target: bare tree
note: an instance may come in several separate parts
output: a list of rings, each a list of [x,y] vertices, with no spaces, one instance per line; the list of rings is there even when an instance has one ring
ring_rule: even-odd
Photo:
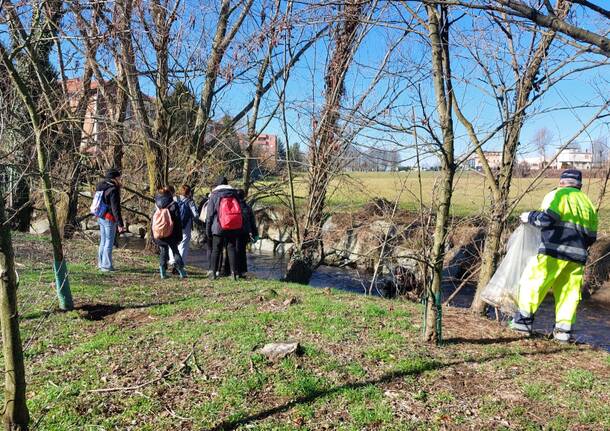
[[[216,26],[216,32],[213,41],[211,52],[208,59],[205,77],[205,82],[197,115],[197,119],[193,135],[193,153],[199,158],[202,154],[206,132],[211,116],[212,101],[216,90],[216,85],[222,61],[229,47],[249,12],[253,4],[253,0],[240,0],[233,6],[231,0],[222,0]],[[239,15],[231,27],[229,27],[229,19],[238,12]],[[239,11],[240,6],[242,7],[240,13]]]
[[[36,2],[32,4],[31,16],[33,20],[32,25],[26,27],[22,21],[21,13],[10,0],[3,2],[2,20],[12,31],[15,51],[9,52],[3,43],[0,43],[0,60],[27,111],[34,136],[38,166],[53,248],[54,268],[58,298],[62,309],[69,310],[73,308],[73,302],[69,284],[67,265],[64,257],[60,227],[58,222],[56,208],[53,196],[46,143],[59,141],[57,125],[62,123],[61,112],[56,109],[56,87],[49,77],[49,47],[54,39],[63,11],[61,2],[52,2],[47,5],[43,5]],[[26,75],[13,61],[23,48],[28,68],[36,78],[35,85],[28,82]]]
[[[268,27],[268,34],[266,35],[267,43],[267,47],[265,55],[261,63],[259,71],[256,77],[254,103],[251,112],[251,116],[248,123],[247,138],[247,142],[244,151],[243,186],[246,195],[248,195],[251,181],[252,162],[253,158],[254,144],[259,134],[257,132],[257,124],[260,106],[264,91],[265,77],[270,65],[274,48],[278,41],[278,34],[280,6],[281,2],[279,0],[275,2],[274,14]],[[261,27],[265,27],[265,23],[262,18]]]
[[[328,186],[336,170],[337,157],[344,145],[338,131],[338,123],[340,115],[340,103],[345,91],[345,76],[352,62],[359,30],[367,2],[356,0],[349,0],[341,3],[338,21],[334,30],[334,44],[325,76],[325,103],[321,113],[319,122],[314,127],[309,157],[309,170],[308,197],[300,243],[292,255],[287,267],[286,280],[302,283],[309,282],[314,269],[320,264],[322,251],[321,230],[323,223],[323,214]]]
[[[546,164],[548,152],[548,149],[553,139],[553,135],[551,131],[546,127],[542,127],[537,130],[534,134],[532,139],[532,143],[536,150],[540,158],[541,162],[541,167]]]
[[[479,138],[471,121],[466,118],[455,99],[453,105],[457,117],[467,131],[474,149],[482,163],[484,172],[491,190],[491,212],[479,275],[478,288],[471,307],[474,312],[483,314],[486,306],[480,297],[480,293],[495,271],[500,252],[501,240],[510,206],[510,193],[513,173],[517,160],[517,149],[520,141],[521,131],[526,118],[526,109],[541,95],[536,93],[541,87],[540,75],[555,37],[555,31],[545,32],[538,41],[537,34],[533,33],[522,65],[519,61],[520,57],[514,44],[515,37],[510,23],[492,14],[490,19],[501,30],[500,34],[504,35],[508,45],[511,68],[514,78],[514,94],[510,99],[506,93],[508,89],[500,76],[500,84],[492,80],[493,73],[480,57],[476,50],[470,50],[493,90],[503,121],[484,139]],[[501,165],[497,171],[492,170],[483,151],[482,144],[499,131],[503,132],[502,159]],[[556,15],[562,17],[568,13],[570,5],[563,0],[557,0]]]
[[[438,152],[441,164],[441,174],[438,207],[437,205],[433,247],[431,251],[432,281],[428,291],[426,309],[427,307],[426,329],[423,336],[426,341],[438,343],[442,342],[442,325],[441,315],[442,305],[441,296],[442,270],[444,257],[446,236],[449,223],[449,217],[453,188],[453,181],[455,173],[454,130],[451,105],[454,98],[451,76],[451,67],[449,51],[449,33],[450,23],[447,7],[426,5],[427,21],[426,25],[431,46],[432,64],[432,77],[436,102],[436,109],[442,136],[438,140]]]

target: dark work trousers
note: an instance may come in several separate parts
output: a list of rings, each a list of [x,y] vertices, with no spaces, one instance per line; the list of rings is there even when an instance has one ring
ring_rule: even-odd
[[[220,261],[218,266],[220,273],[221,276],[227,276],[231,275],[230,261],[229,258],[228,253],[228,249],[225,245],[224,247],[224,251],[220,256]]]
[[[249,239],[250,238],[248,234],[241,234],[238,239],[237,248],[237,262],[238,262],[237,266],[238,274],[244,274],[248,272],[247,256],[247,252],[246,250]]]
[[[206,237],[207,256],[208,262],[208,269],[211,270],[213,269],[212,255],[213,245],[213,236],[211,235]]]
[[[231,273],[237,274],[237,259],[236,255],[238,234],[234,232],[225,232],[221,235],[214,235],[212,242],[211,269],[216,273],[220,272],[221,257],[225,248],[227,251]]]
[[[185,267],[182,258],[178,249],[178,243],[171,241],[169,242],[161,240],[158,240],[157,243],[159,247],[159,252],[160,266],[166,269],[168,264],[169,258],[169,249],[171,248],[173,254],[175,259],[175,266],[179,268]]]

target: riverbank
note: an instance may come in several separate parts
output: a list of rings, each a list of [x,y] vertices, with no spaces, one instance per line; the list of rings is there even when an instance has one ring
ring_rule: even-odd
[[[421,307],[417,304],[263,280],[208,282],[201,271],[193,268],[189,280],[159,280],[156,273],[157,259],[137,250],[116,250],[117,274],[102,275],[95,272],[95,244],[80,239],[66,242],[72,287],[78,309],[68,313],[56,313],[48,238],[16,235],[15,244],[20,280],[19,303],[26,356],[29,407],[38,430],[103,428],[148,430],[233,429],[501,429],[607,429],[610,425],[610,355],[583,345],[561,345],[543,338],[526,339],[493,322],[476,318],[459,309],[446,309],[444,322],[446,346],[439,348],[419,343]],[[272,364],[257,351],[268,342],[299,341],[303,353]]]

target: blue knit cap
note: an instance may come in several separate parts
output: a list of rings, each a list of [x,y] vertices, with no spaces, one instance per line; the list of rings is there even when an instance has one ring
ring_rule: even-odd
[[[560,185],[567,187],[574,187],[578,188],[582,187],[582,174],[580,170],[574,169],[568,169],[563,171],[560,177]]]

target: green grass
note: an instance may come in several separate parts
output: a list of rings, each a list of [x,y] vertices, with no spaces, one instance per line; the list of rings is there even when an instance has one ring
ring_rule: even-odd
[[[237,283],[222,279],[211,284],[195,268],[189,281],[173,279],[161,282],[156,275],[154,258],[135,251],[118,250],[115,257],[119,273],[99,277],[94,270],[95,246],[78,240],[66,243],[73,293],[80,310],[58,313],[48,266],[51,248],[39,238],[15,235],[21,281],[19,301],[27,371],[29,408],[39,430],[131,429],[136,430],[214,429],[297,430],[341,429],[360,430],[497,429],[500,423],[511,429],[604,429],[610,427],[608,354],[582,346],[560,346],[546,340],[514,340],[514,334],[482,319],[457,317],[451,308],[443,311],[448,320],[461,323],[444,326],[445,337],[463,339],[439,349],[419,341],[420,304],[386,300],[271,281],[250,280]],[[265,343],[298,340],[303,353],[272,364],[258,352]],[[488,334],[492,342],[479,343],[480,333]],[[94,316],[90,310],[102,307],[107,314]],[[296,298],[294,305],[283,305],[287,298]]]
[[[382,197],[392,202],[398,201],[401,208],[411,210],[419,209],[419,182],[416,172],[401,172],[383,173],[375,172],[359,173],[346,173],[331,183],[327,204],[334,210],[355,210],[375,198]],[[452,213],[459,216],[480,215],[489,210],[490,192],[483,175],[471,172],[457,172],[452,200]],[[512,200],[523,196],[515,208],[515,213],[539,208],[545,194],[557,186],[558,178],[545,178],[532,186],[533,178],[514,178],[511,189]],[[438,172],[422,172],[422,191],[423,203],[427,206],[431,205],[436,196]],[[602,179],[586,179],[586,173],[583,189],[595,203],[597,199]],[[296,177],[295,188],[298,203],[302,204],[307,193],[307,185],[305,176]],[[603,231],[610,229],[610,209],[607,198],[600,213],[600,224]],[[268,202],[275,203],[280,202],[270,197]]]

